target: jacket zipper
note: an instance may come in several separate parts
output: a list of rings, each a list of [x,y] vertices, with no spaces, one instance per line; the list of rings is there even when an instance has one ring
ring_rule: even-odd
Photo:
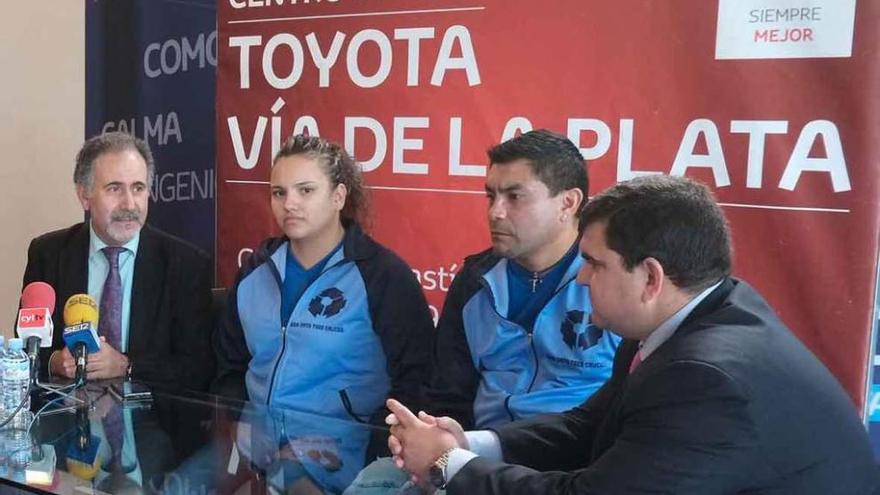
[[[533,336],[534,328],[532,333],[528,333],[528,337],[529,345],[532,351],[534,357],[535,363],[535,371],[526,392],[527,393],[531,392],[538,375],[539,367],[539,361],[537,352],[536,348],[534,344],[534,340]]]
[[[528,387],[525,393],[531,392],[537,378],[540,364],[533,336],[534,330],[531,332],[526,331],[523,327],[510,320],[498,312],[495,302],[495,297],[491,288],[484,278],[481,278],[481,285],[491,294],[492,305],[495,312],[501,319],[510,323],[520,328],[526,335],[531,349],[535,364],[535,371]],[[548,299],[548,303],[574,280],[576,277],[571,277],[559,286],[551,295]],[[542,312],[546,305],[539,311],[538,316]],[[509,399],[505,401],[505,407]],[[512,415],[508,408],[508,414]]]
[[[281,358],[284,354],[286,347],[286,338],[287,326],[282,324],[281,329],[282,348],[278,358],[275,363],[270,381],[269,392],[268,390],[266,401],[266,406],[270,405],[270,401],[274,387],[274,384],[278,368],[281,362]]]
[[[277,359],[273,368],[266,400],[266,406],[270,405],[271,398],[274,391],[274,385],[278,370],[286,349],[286,336],[288,325],[282,323],[281,330],[282,347]],[[345,257],[331,266],[324,268],[319,276],[303,290],[303,295],[329,271],[342,264],[348,261]],[[280,292],[283,290],[280,275],[273,261],[269,260],[269,264],[275,276]],[[297,309],[302,301],[302,296],[291,313],[291,319],[297,311]]]
[[[539,361],[536,348],[534,344],[533,332],[529,334],[527,331],[527,338],[529,343],[529,347],[531,348],[535,363],[535,372],[525,393],[530,393],[538,375]],[[509,406],[510,399],[512,398],[513,394],[509,394],[504,401],[504,406],[512,422],[517,420]]]
[[[531,381],[525,393],[530,393],[536,381],[539,370],[539,361],[537,351],[534,342],[533,334],[535,330],[533,326],[532,332],[528,333],[529,344],[532,350],[535,361],[535,370]],[[548,304],[554,298],[576,278],[572,277],[559,286],[548,299]],[[536,322],[542,311],[546,308],[546,304],[538,313],[536,317]]]

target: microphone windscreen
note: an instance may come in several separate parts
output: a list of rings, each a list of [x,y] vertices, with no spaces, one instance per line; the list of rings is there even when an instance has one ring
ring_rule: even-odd
[[[65,326],[70,326],[88,322],[97,327],[99,315],[97,304],[93,298],[87,294],[75,294],[69,298],[65,304],[63,312],[63,318]]]
[[[35,281],[24,287],[21,296],[21,308],[45,308],[49,310],[50,314],[54,312],[56,300],[56,294],[52,286],[45,282],[39,281]]]

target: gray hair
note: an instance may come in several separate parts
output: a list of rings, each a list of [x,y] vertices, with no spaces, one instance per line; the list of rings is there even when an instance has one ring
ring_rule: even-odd
[[[147,185],[151,185],[155,170],[154,160],[150,149],[146,142],[127,133],[121,132],[110,132],[95,136],[87,140],[77,154],[73,179],[75,184],[91,189],[94,177],[94,163],[102,154],[132,150],[137,151],[145,161],[147,168]]]

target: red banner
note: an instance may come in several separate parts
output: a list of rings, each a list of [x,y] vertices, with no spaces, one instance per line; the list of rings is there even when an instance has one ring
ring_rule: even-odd
[[[220,284],[229,286],[242,258],[264,238],[279,233],[270,211],[268,182],[271,158],[283,137],[306,130],[341,143],[362,163],[372,196],[374,237],[401,254],[417,273],[436,313],[464,255],[488,246],[483,187],[487,147],[527,129],[548,128],[570,136],[587,159],[593,194],[617,181],[648,173],[683,174],[702,180],[715,190],[730,220],[735,242],[735,272],[764,294],[786,322],[836,374],[859,407],[864,406],[878,245],[878,197],[880,102],[877,48],[880,3],[849,0],[810,1],[807,8],[792,0],[680,0],[672,2],[560,0],[545,2],[521,0],[224,0],[218,3],[218,259]]]

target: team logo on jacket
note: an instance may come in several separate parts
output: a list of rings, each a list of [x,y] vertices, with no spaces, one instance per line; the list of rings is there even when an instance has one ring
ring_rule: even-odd
[[[339,313],[346,305],[346,300],[342,291],[335,287],[331,287],[323,291],[317,296],[310,301],[308,309],[311,314],[316,317],[320,315],[327,317],[333,316]]]
[[[577,332],[578,328],[584,320],[585,312],[578,310],[571,310],[566,313],[566,317],[561,326],[561,331],[563,340],[567,346],[573,350],[585,350],[597,344],[603,333],[602,329],[598,328],[591,324],[587,324],[585,330],[580,333]]]

